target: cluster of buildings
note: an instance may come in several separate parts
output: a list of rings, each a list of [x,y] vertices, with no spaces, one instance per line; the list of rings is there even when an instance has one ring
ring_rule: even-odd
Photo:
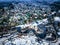
[[[12,4],[14,5],[14,9],[9,10],[10,15],[12,15],[9,20],[15,22],[16,23],[17,22],[19,24],[23,24],[30,23],[37,20],[42,20],[44,17],[45,19],[47,15],[51,13],[51,9],[49,7],[45,7],[47,8],[41,6],[41,7],[38,5],[34,4],[30,5],[32,4],[24,4],[20,3],[18,4]]]
[[[2,15],[0,19],[1,20],[0,23],[0,25],[3,21],[4,26],[8,26],[6,25],[11,26],[10,29],[12,26],[13,31],[16,30],[18,30],[14,33],[12,33],[10,34],[9,32],[10,35],[9,36],[6,37],[10,37],[10,38],[7,39],[4,41],[3,42],[1,45],[52,45],[50,44],[54,45],[52,43],[57,41],[58,38],[60,38],[59,35],[60,37],[60,19],[59,21],[60,17],[59,15],[60,13],[60,9],[58,12],[54,11],[50,11],[52,10],[50,7],[50,6],[40,4],[30,3],[32,4],[26,3],[20,3],[16,4],[12,3],[14,7],[15,8],[11,9],[8,7],[4,7],[3,11],[4,9],[4,13],[3,14],[1,13],[0,15]],[[14,34],[11,38],[10,36],[12,35],[11,34]],[[18,35],[15,37],[13,36]],[[8,30],[11,31],[11,30],[12,29]],[[4,30],[6,30],[5,28]],[[7,21],[4,21],[5,20]]]

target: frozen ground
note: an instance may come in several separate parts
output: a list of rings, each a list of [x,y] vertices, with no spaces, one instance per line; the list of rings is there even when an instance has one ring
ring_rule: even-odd
[[[36,40],[37,38],[35,35],[27,35],[25,36],[23,35],[20,38],[19,37],[15,38],[10,41],[5,42],[5,45],[10,45],[10,44],[12,45],[12,43],[13,43],[13,45],[48,45],[49,43],[47,43],[45,40],[40,41],[40,43],[38,43],[38,41]],[[11,43],[11,42],[13,42]]]
[[[19,37],[17,36],[19,35],[13,35],[15,36],[11,35],[11,36],[3,38],[0,38],[0,45],[59,45],[60,41],[60,38],[58,38],[58,40],[56,43],[52,43],[48,41],[44,40],[39,41],[38,43],[37,38],[35,35],[27,34],[29,35],[23,35]],[[12,36],[13,36],[11,39],[9,38]]]

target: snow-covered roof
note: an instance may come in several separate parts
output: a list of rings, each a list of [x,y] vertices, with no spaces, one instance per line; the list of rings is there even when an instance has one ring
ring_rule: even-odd
[[[55,21],[59,21],[60,23],[60,17],[54,17],[54,18]]]

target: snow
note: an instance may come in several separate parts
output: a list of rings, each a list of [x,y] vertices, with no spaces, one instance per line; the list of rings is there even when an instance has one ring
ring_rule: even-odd
[[[21,27],[21,29],[28,27],[32,25],[32,26],[36,26],[40,24],[44,24],[42,23],[47,24],[48,22],[47,18],[42,20],[37,20],[38,23],[34,22],[33,22],[29,24],[25,24],[16,26],[17,27]]]
[[[58,32],[58,35],[60,35],[60,32]]]
[[[41,42],[41,44],[36,41],[37,37],[33,35],[34,36],[28,35],[26,36],[21,36],[21,38],[16,38],[12,41],[8,41],[8,42],[4,44],[6,45],[11,45],[11,42],[16,45],[46,45],[50,44],[45,41]]]
[[[36,45],[40,43],[36,42],[36,36],[32,35],[34,36],[26,35],[28,36],[21,36],[21,38],[16,38],[12,41],[7,41],[9,42],[5,43],[5,45],[10,45],[11,43],[12,42],[13,44],[20,45]]]
[[[55,12],[55,11],[51,13],[53,14],[57,13]]]
[[[59,21],[60,23],[60,17],[54,17],[54,18],[55,21]]]

